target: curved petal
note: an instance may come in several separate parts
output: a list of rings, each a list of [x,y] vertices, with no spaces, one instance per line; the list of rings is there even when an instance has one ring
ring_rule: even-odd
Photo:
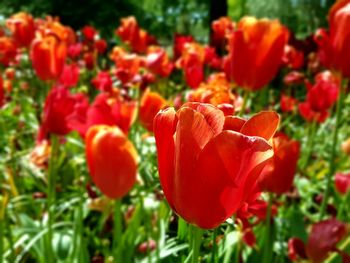
[[[235,116],[226,116],[225,119],[224,130],[230,130],[238,132],[240,132],[241,129],[246,122],[247,121],[239,117]]]
[[[177,121],[176,114],[174,108],[167,108],[162,110],[155,116],[153,129],[155,137],[158,156],[158,166],[160,182],[166,198],[170,206],[174,209],[173,198],[173,184],[175,173],[175,150],[174,135],[176,127]]]
[[[195,224],[202,228],[208,229],[216,227],[237,211],[242,202],[243,192],[243,187],[249,176],[254,170],[256,166],[262,163],[273,155],[272,147],[264,139],[256,137],[249,137],[233,131],[223,131],[206,145],[199,155],[192,174],[187,179],[188,184],[183,186],[188,190],[181,190],[181,195],[182,202],[177,203],[177,212],[187,221]]]
[[[243,126],[241,130],[241,133],[248,136],[258,136],[263,138],[267,140],[267,141],[271,139],[275,133],[278,127],[280,119],[278,114],[276,112],[272,111],[262,111],[250,118]]]

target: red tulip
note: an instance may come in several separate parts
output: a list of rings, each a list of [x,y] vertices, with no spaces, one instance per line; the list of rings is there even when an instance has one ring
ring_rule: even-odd
[[[171,72],[172,71],[174,66],[172,62],[170,61],[166,52],[163,48],[156,46],[150,46],[147,51],[146,62],[146,66],[149,70],[155,74],[157,74],[162,77],[168,77]]]
[[[106,40],[102,39],[98,39],[100,40],[96,40],[94,43],[94,46],[98,53],[100,54],[104,54],[107,49],[107,45],[108,47]]]
[[[60,84],[66,87],[72,87],[76,86],[79,80],[79,78],[80,70],[78,65],[74,63],[73,63],[69,65],[65,64],[61,75],[59,79],[59,84]]]
[[[335,3],[330,10],[328,19],[329,21],[329,33],[322,29],[320,29],[316,32],[315,39],[319,46],[319,56],[322,62],[325,66],[336,70],[342,73],[346,77],[350,77],[350,52],[348,47],[350,44],[350,32],[348,29],[350,26],[350,0],[342,0]]]
[[[135,18],[136,17],[131,16],[121,19],[121,25],[116,30],[116,35],[118,35],[121,39],[132,47],[133,51],[139,52],[142,53],[146,51],[148,46],[154,44],[156,44],[154,37],[150,36],[147,32],[139,28],[138,24]]]
[[[330,252],[335,251],[337,243],[347,236],[347,232],[346,225],[340,222],[335,219],[330,219],[314,224],[312,227],[306,247],[306,252],[309,258],[315,263],[319,263],[324,262]]]
[[[266,165],[264,170],[259,178],[259,184],[262,190],[278,194],[281,194],[286,192],[291,188],[295,174],[299,157],[300,151],[300,146],[299,142],[294,140],[290,140],[286,135],[279,134],[273,138],[274,155],[271,159],[270,163]]]
[[[136,118],[137,105],[135,101],[127,101],[123,100],[120,96],[113,96],[109,94],[105,93],[100,93],[95,99],[93,103],[90,107],[80,109],[80,112],[74,115],[69,117],[69,124],[71,128],[78,131],[82,137],[85,137],[86,133],[91,126],[98,125],[118,126],[126,135]]]
[[[178,59],[181,56],[184,49],[186,43],[190,43],[194,42],[194,40],[192,36],[181,35],[179,34],[175,34],[174,37],[174,45],[173,43],[174,48],[173,52],[174,58],[174,60]]]
[[[56,80],[60,75],[63,69],[66,57],[67,47],[65,43],[53,35],[48,36],[35,38],[33,41],[31,46],[30,57],[31,58],[33,67],[38,77],[42,80]]]
[[[3,36],[4,37],[0,37],[0,64],[4,65],[6,68],[10,63],[10,62],[14,61],[17,54],[17,47],[13,39]]]
[[[85,139],[86,147],[86,155],[88,167],[93,181],[103,194],[112,199],[117,199],[121,198],[127,194],[133,186],[136,180],[138,155],[133,145],[119,128],[101,125],[91,127],[88,131]]]
[[[228,79],[233,80],[241,87],[250,90],[257,90],[262,88],[274,78],[282,61],[282,57],[284,52],[284,48],[288,40],[289,31],[276,20],[273,21],[265,19],[258,20],[253,17],[244,17],[239,22],[236,30],[229,38],[229,53],[224,62],[224,69]]]
[[[299,260],[300,258],[302,259],[306,259],[307,257],[305,249],[305,245],[303,241],[301,239],[297,238],[292,238],[288,240],[288,257],[293,261]]]
[[[104,71],[100,71],[95,78],[91,80],[92,85],[97,89],[104,92],[110,92],[112,91],[113,83],[112,79],[109,73],[109,72]]]
[[[313,111],[321,112],[330,109],[338,99],[339,87],[339,80],[332,75],[328,70],[324,72],[320,73],[315,77],[316,81],[315,85],[310,87],[307,94],[307,100],[310,104]]]
[[[235,26],[235,22],[234,22],[228,17],[222,17],[212,22],[211,29],[212,27],[211,44],[214,46],[220,49],[225,47],[227,36],[233,32],[234,32]]]
[[[148,88],[144,93],[141,99],[140,104],[139,115],[141,124],[148,130],[152,132],[153,130],[153,120],[157,113],[166,105],[166,101],[159,93],[153,92],[151,92]]]
[[[205,53],[205,49],[200,44],[196,43],[186,43],[181,57],[177,60],[176,65],[178,68],[182,68],[184,72],[185,82],[186,80],[187,85],[194,89],[197,88],[204,79],[204,71]]]
[[[291,112],[295,109],[297,101],[295,98],[282,94],[281,96],[280,103],[281,111],[284,112]]]
[[[14,40],[22,47],[29,47],[29,46],[34,38],[35,34],[35,26],[33,18],[31,15],[24,12],[19,12],[19,13],[12,15],[6,22],[7,27],[9,28],[13,35]]]
[[[266,163],[273,154],[272,148],[267,142],[273,135],[279,123],[279,116],[273,112],[261,112],[242,124],[239,131],[223,130],[225,119],[232,118],[231,116],[225,117],[221,110],[209,104],[193,103],[186,103],[177,112],[172,108],[168,108],[159,112],[154,119],[154,130],[158,155],[158,162],[160,181],[166,198],[172,209],[189,223],[194,224],[202,228],[208,229],[216,227],[237,211],[242,204],[249,196],[250,192]]]
[[[304,54],[302,51],[298,51],[297,49],[292,46],[288,45],[286,45],[284,50],[284,54],[282,59],[284,64],[288,67],[292,69],[299,69],[303,66],[304,62]]]
[[[83,27],[81,31],[86,40],[91,41],[93,41],[95,37],[97,34],[97,32],[95,28],[91,26],[86,25],[86,26]]]
[[[316,121],[318,123],[322,123],[327,119],[329,115],[328,111],[317,112],[313,110],[312,109],[310,104],[308,101],[304,101],[306,102],[299,103],[298,107],[300,115],[307,121],[310,122]]]
[[[335,188],[340,194],[345,195],[350,191],[350,172],[349,174],[337,173],[335,176]]]
[[[44,139],[51,133],[58,135],[65,135],[71,131],[68,122],[68,118],[73,112],[76,105],[80,103],[87,103],[87,98],[81,94],[71,95],[67,89],[59,87],[56,87],[51,90],[46,99],[44,109],[42,122],[38,136],[38,140]]]

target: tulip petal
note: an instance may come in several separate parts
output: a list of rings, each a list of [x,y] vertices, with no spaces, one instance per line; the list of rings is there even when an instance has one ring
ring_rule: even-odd
[[[233,116],[226,116],[225,119],[224,130],[230,130],[238,132],[240,132],[241,129],[246,122],[247,121],[239,117]]]
[[[209,141],[209,142],[200,153],[197,162],[195,169],[190,176],[186,177],[187,185],[177,189],[176,193],[181,196],[182,201],[177,199],[176,207],[179,214],[187,221],[195,224],[202,228],[208,229],[216,227],[237,211],[242,202],[244,184],[255,171],[256,166],[262,164],[272,156],[273,152],[271,146],[262,138],[246,136],[236,132],[230,131],[224,131]]]
[[[167,108],[162,110],[155,116],[154,121],[154,125],[153,129],[156,140],[156,144],[158,155],[158,166],[160,181],[162,188],[170,206],[174,209],[173,200],[171,193],[173,186],[173,180],[175,172],[175,152],[174,135],[176,127],[177,121],[176,114],[174,108]]]
[[[275,112],[271,111],[263,111],[255,115],[246,122],[243,126],[241,130],[241,133],[248,136],[258,136],[263,138],[267,140],[271,139],[275,133],[278,127],[280,118],[279,119],[279,115]]]

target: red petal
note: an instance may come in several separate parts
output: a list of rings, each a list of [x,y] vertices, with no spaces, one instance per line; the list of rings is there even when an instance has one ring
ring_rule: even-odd
[[[262,111],[250,118],[243,126],[241,130],[241,133],[245,135],[252,136],[258,136],[268,140],[273,137],[278,127],[280,118],[279,119],[279,115],[276,112],[272,111]]]
[[[196,168],[191,173],[181,174],[184,184],[176,189],[176,194],[180,196],[176,201],[177,212],[189,222],[197,225],[202,228],[214,228],[223,222],[234,213],[238,209],[242,202],[244,187],[245,183],[254,171],[256,167],[264,162],[272,156],[273,152],[271,147],[264,139],[256,137],[250,137],[231,131],[224,131],[214,138],[207,144],[199,155],[197,163],[191,164]],[[180,156],[182,161],[187,161],[186,156]]]
[[[233,116],[226,116],[225,119],[224,130],[230,130],[234,131],[239,132],[243,126],[246,122],[247,121],[239,117]]]

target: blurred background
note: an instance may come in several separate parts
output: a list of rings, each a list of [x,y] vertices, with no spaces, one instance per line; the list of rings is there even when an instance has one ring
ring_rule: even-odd
[[[67,1],[63,0],[0,0],[0,13],[5,17],[19,11],[26,11],[32,13],[35,17],[48,15],[59,16],[63,24],[69,25],[75,29],[79,29],[87,24],[95,26],[99,30],[103,37],[112,37],[114,30],[119,24],[120,18],[131,15],[136,17],[140,25],[165,44],[172,39],[174,32],[195,35],[198,41],[203,42],[208,40],[211,21],[223,16],[227,15],[236,20],[245,15],[252,15],[260,17],[278,18],[294,32],[299,39],[312,33],[315,29],[326,25],[327,11],[335,1],[331,0],[170,0],[103,0],[88,0],[84,1],[78,0]]]

